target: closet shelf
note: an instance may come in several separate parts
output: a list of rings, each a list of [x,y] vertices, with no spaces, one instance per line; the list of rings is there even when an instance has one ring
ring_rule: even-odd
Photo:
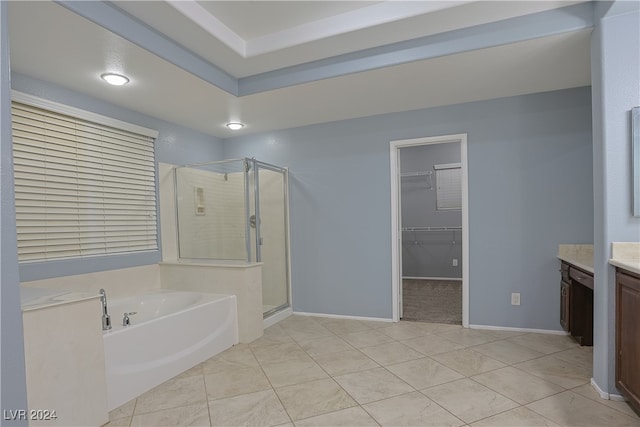
[[[421,172],[417,172],[401,173],[400,176],[403,177],[414,177],[425,176],[429,176],[433,174],[433,171],[419,171]]]

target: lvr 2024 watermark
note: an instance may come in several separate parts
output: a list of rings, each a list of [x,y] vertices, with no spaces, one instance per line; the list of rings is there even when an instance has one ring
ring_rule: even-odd
[[[26,420],[33,421],[37,420],[42,421],[54,420],[58,418],[57,417],[56,410],[48,410],[34,409],[30,410],[20,409],[15,410],[3,410],[3,420]]]

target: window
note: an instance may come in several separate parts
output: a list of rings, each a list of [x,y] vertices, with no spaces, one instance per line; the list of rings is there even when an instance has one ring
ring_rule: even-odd
[[[14,92],[12,115],[18,257],[20,261],[36,261],[158,250],[155,173],[154,142],[157,132]]]
[[[461,166],[458,162],[454,164],[433,165],[436,170],[436,206],[437,210],[461,210],[462,206],[461,182]]]

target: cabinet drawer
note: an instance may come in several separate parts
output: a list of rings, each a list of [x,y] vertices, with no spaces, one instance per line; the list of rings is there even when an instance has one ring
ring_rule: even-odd
[[[571,267],[570,270],[570,275],[571,279],[593,290],[594,286],[594,280],[592,275],[584,272],[575,268]]]

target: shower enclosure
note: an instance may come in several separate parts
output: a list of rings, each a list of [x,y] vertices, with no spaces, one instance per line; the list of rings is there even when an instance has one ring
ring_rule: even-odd
[[[285,168],[246,158],[183,166],[175,168],[175,176],[178,254],[181,261],[238,263],[253,262],[262,262],[263,314],[265,318],[290,306],[289,251],[288,242],[288,172]]]

